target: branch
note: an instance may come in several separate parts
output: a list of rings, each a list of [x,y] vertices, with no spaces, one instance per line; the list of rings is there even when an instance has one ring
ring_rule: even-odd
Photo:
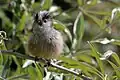
[[[62,66],[60,66],[51,61],[49,64],[49,65],[58,69],[66,71],[79,77],[83,78],[83,80],[91,80],[91,79],[85,76],[81,73],[79,73],[69,69]],[[13,55],[17,57],[31,60],[35,60],[35,57],[34,57],[27,55],[22,54],[17,52],[15,52],[12,50],[0,50],[0,53],[4,55],[6,54],[9,55]],[[46,63],[47,60],[46,60],[42,58],[39,58],[35,61],[38,61]]]

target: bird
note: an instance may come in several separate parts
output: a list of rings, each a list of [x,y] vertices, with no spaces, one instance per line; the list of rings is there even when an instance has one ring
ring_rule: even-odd
[[[32,32],[28,40],[28,52],[30,56],[43,58],[48,59],[57,59],[60,55],[62,53],[63,47],[63,38],[61,33],[53,27],[53,20],[49,12],[45,10],[44,11],[40,11],[35,14],[33,20],[34,20],[32,26]]]

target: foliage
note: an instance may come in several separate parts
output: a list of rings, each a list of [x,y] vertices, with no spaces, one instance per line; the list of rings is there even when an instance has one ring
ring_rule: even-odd
[[[61,58],[58,59],[63,61],[58,64],[60,65],[75,71],[78,72],[82,72],[85,76],[89,77],[93,80],[119,80],[120,76],[120,57],[119,53],[120,45],[120,37],[119,39],[120,31],[120,22],[119,24],[120,18],[120,1],[118,0],[1,0],[0,3],[0,50],[14,50],[21,53],[21,54],[25,54],[27,53],[26,48],[28,38],[31,32],[32,20],[34,13],[41,10],[48,10],[51,14],[53,18],[53,23],[54,27],[63,33],[63,36],[65,40],[65,47],[63,53],[60,57]],[[42,80],[43,76],[45,80],[83,80],[83,79],[68,72],[62,71],[58,69],[51,67],[49,67],[47,72],[43,67],[42,67],[38,64],[29,65],[28,67],[24,68],[22,68],[22,66],[26,60],[13,56],[4,55],[0,54],[0,79],[3,80]]]

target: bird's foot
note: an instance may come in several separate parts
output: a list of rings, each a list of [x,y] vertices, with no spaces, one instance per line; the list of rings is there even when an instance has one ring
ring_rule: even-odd
[[[47,59],[46,58],[44,67],[49,67],[52,60],[51,59]]]
[[[35,56],[35,60],[34,58],[35,64],[38,60],[39,62],[39,57]]]

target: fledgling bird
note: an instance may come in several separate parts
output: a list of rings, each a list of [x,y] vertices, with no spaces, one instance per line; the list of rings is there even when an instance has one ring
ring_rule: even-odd
[[[62,53],[63,47],[63,39],[61,33],[57,30],[53,28],[52,19],[48,11],[41,11],[37,13],[36,13],[34,17],[34,21],[32,27],[32,33],[29,40],[28,41],[28,51],[31,56],[43,58],[50,59],[54,59],[60,56],[61,51]]]

